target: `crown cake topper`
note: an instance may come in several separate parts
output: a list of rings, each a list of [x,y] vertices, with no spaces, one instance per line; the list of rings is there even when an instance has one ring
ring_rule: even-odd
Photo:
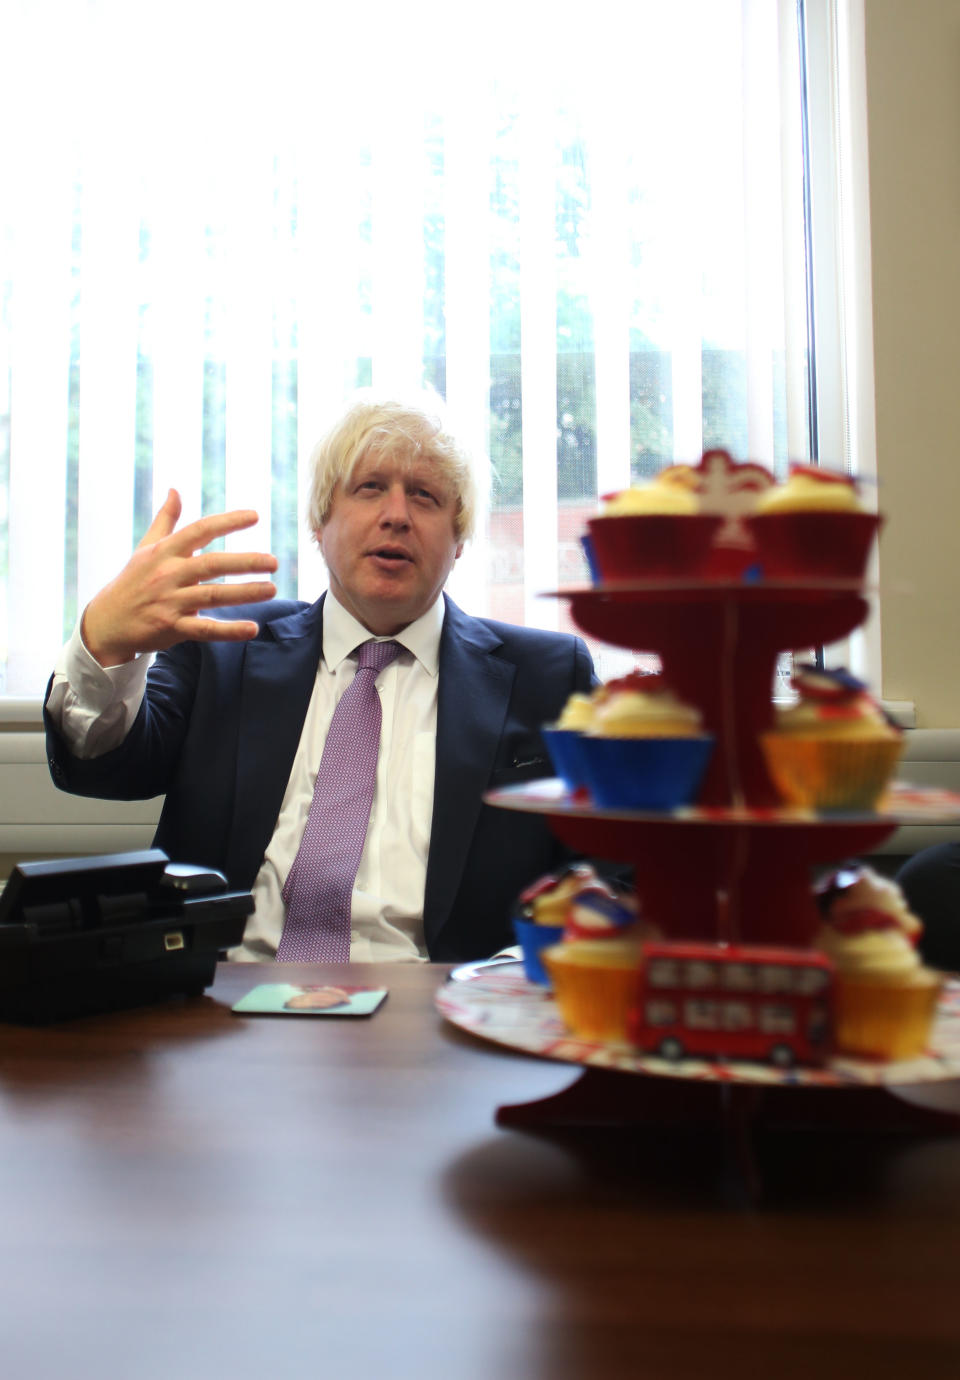
[[[742,520],[753,512],[759,495],[775,484],[771,470],[754,462],[737,462],[725,449],[710,449],[705,452],[697,466],[679,464],[667,467],[659,476],[659,481],[685,487],[697,495],[701,512],[724,517],[724,523],[714,537],[714,546],[752,547],[752,540]]]

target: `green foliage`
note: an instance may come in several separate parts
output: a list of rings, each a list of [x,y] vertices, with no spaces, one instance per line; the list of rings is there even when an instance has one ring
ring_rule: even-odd
[[[271,520],[270,549],[278,558],[278,568],[274,579],[280,597],[295,598],[298,580],[298,431],[297,420],[298,384],[296,360],[290,358],[274,364],[272,386],[273,401],[271,455]]]

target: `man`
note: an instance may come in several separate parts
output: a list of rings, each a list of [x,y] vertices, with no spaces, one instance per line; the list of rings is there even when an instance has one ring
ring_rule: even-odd
[[[960,971],[960,843],[949,842],[929,846],[906,861],[897,873],[896,880],[902,888],[911,911],[922,921],[923,929],[918,941],[918,947],[926,963],[933,967],[949,971]]]
[[[237,585],[206,583],[220,576],[270,574],[277,562],[261,553],[196,553],[217,536],[254,525],[255,513],[239,512],[203,519],[177,531],[180,499],[172,492],[125,570],[91,601],[54,674],[46,708],[50,767],[56,785],[80,794],[128,799],[167,795],[155,841],[174,859],[220,868],[234,887],[252,887],[256,903],[238,959],[271,959],[281,947],[287,911],[283,895],[307,828],[315,778],[335,707],[356,674],[358,647],[372,637],[397,641],[397,658],[376,675],[383,722],[370,817],[350,904],[349,957],[356,961],[429,957],[453,961],[485,956],[511,940],[509,917],[512,899],[533,878],[565,857],[541,817],[494,809],[481,803],[483,790],[550,774],[538,728],[555,719],[570,693],[591,687],[591,659],[581,639],[467,617],[441,590],[475,522],[475,487],[470,460],[427,409],[359,401],[314,451],[310,522],[329,570],[329,592],[312,606],[276,600],[269,580]],[[160,653],[147,673],[141,653]]]

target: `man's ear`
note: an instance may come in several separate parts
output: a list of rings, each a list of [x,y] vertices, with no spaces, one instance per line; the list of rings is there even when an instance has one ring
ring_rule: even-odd
[[[455,560],[460,557],[464,549],[464,542],[459,542],[456,548],[455,555]]]

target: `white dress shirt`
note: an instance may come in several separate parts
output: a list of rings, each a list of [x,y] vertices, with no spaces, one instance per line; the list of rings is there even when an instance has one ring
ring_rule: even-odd
[[[353,892],[351,923],[351,961],[426,960],[422,915],[434,789],[439,647],[445,606],[441,595],[426,613],[394,637],[404,650],[376,679],[382,707],[381,742],[370,822]],[[371,635],[329,592],[323,607],[323,649],[311,697],[274,832],[253,887],[255,910],[247,923],[243,942],[229,957],[243,961],[262,961],[274,958],[285,918],[281,889],[299,848],[325,739],[336,704],[356,673],[356,649]],[[83,646],[78,627],[60,655],[47,708],[74,755],[92,759],[120,744],[135,718],[144,692],[149,656],[116,668],[102,668]]]

